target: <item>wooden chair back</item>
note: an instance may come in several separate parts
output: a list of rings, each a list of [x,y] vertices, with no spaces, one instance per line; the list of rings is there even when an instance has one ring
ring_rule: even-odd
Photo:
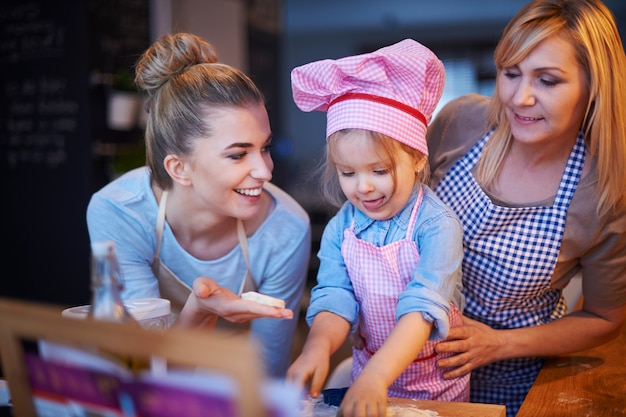
[[[45,304],[0,298],[0,350],[3,372],[8,384],[13,406],[13,412],[16,417],[35,417],[36,413],[25,360],[24,341],[44,340],[56,343],[100,348],[115,354],[140,358],[160,357],[169,364],[215,370],[231,376],[240,388],[237,399],[238,409],[243,417],[259,417],[264,414],[259,390],[263,376],[258,349],[246,336],[227,334],[216,331],[209,333],[196,330],[172,328],[164,332],[148,330],[129,325],[91,320],[79,320],[60,316],[63,309]]]

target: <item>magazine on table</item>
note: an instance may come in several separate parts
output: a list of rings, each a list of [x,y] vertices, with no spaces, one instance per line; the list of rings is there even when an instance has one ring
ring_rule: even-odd
[[[221,371],[173,367],[168,369],[167,365],[153,360],[151,365],[138,370],[113,357],[108,357],[101,352],[92,352],[54,343],[39,342],[39,353],[26,353],[29,383],[33,392],[36,411],[39,417],[198,417],[205,416],[226,417],[239,416],[237,398],[239,390],[235,379]],[[282,381],[267,379],[260,385],[260,396],[269,417],[291,417],[299,415],[301,403],[301,389]]]

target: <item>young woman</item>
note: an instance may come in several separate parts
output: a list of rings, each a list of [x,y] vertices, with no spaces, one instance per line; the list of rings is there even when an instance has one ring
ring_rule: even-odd
[[[148,93],[148,118],[146,131],[147,165],[124,174],[94,194],[86,211],[90,240],[112,240],[116,242],[121,269],[125,282],[123,298],[163,297],[171,300],[179,325],[213,328],[219,316],[232,323],[249,323],[251,334],[261,343],[268,374],[283,377],[291,358],[291,342],[297,321],[298,306],[305,283],[310,249],[310,229],[308,216],[295,200],[271,183],[273,164],[270,152],[272,134],[262,94],[248,77],[232,67],[218,63],[212,45],[192,34],[179,33],[162,37],[145,52],[136,64],[136,83]],[[239,294],[251,290],[286,301],[286,308],[271,307],[240,299]]]
[[[433,190],[456,211],[464,227],[463,291],[466,297],[465,325],[451,330],[447,341],[438,345],[438,351],[457,354],[439,361],[441,368],[454,368],[445,375],[454,379],[471,371],[471,401],[506,404],[508,417],[515,415],[541,367],[541,357],[569,353],[599,345],[613,338],[626,320],[626,86],[626,58],[613,16],[600,0],[538,0],[527,4],[508,24],[494,54],[498,77],[492,99],[472,95],[455,100],[440,112],[428,131]],[[561,291],[578,272],[582,272],[584,302],[581,310],[568,314]]]

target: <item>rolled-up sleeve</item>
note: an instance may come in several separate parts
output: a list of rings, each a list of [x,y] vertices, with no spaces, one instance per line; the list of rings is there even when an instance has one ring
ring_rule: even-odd
[[[415,229],[416,239],[420,255],[419,265],[414,269],[412,280],[406,287],[399,297],[396,312],[396,320],[410,312],[422,312],[426,320],[434,323],[430,339],[437,340],[447,337],[450,326],[448,318],[451,303],[456,305],[462,312],[464,305],[464,300],[461,293],[462,287],[462,261],[463,257],[462,236],[462,227],[457,217],[452,212],[440,211],[440,215],[428,216],[429,210],[432,214],[440,203],[434,200],[424,199]]]

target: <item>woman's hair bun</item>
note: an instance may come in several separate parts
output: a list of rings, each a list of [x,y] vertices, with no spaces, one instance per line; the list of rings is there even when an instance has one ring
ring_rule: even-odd
[[[198,36],[188,33],[165,34],[141,55],[135,66],[135,81],[137,85],[151,96],[155,90],[175,76],[198,64],[218,62],[216,50],[210,43]]]

